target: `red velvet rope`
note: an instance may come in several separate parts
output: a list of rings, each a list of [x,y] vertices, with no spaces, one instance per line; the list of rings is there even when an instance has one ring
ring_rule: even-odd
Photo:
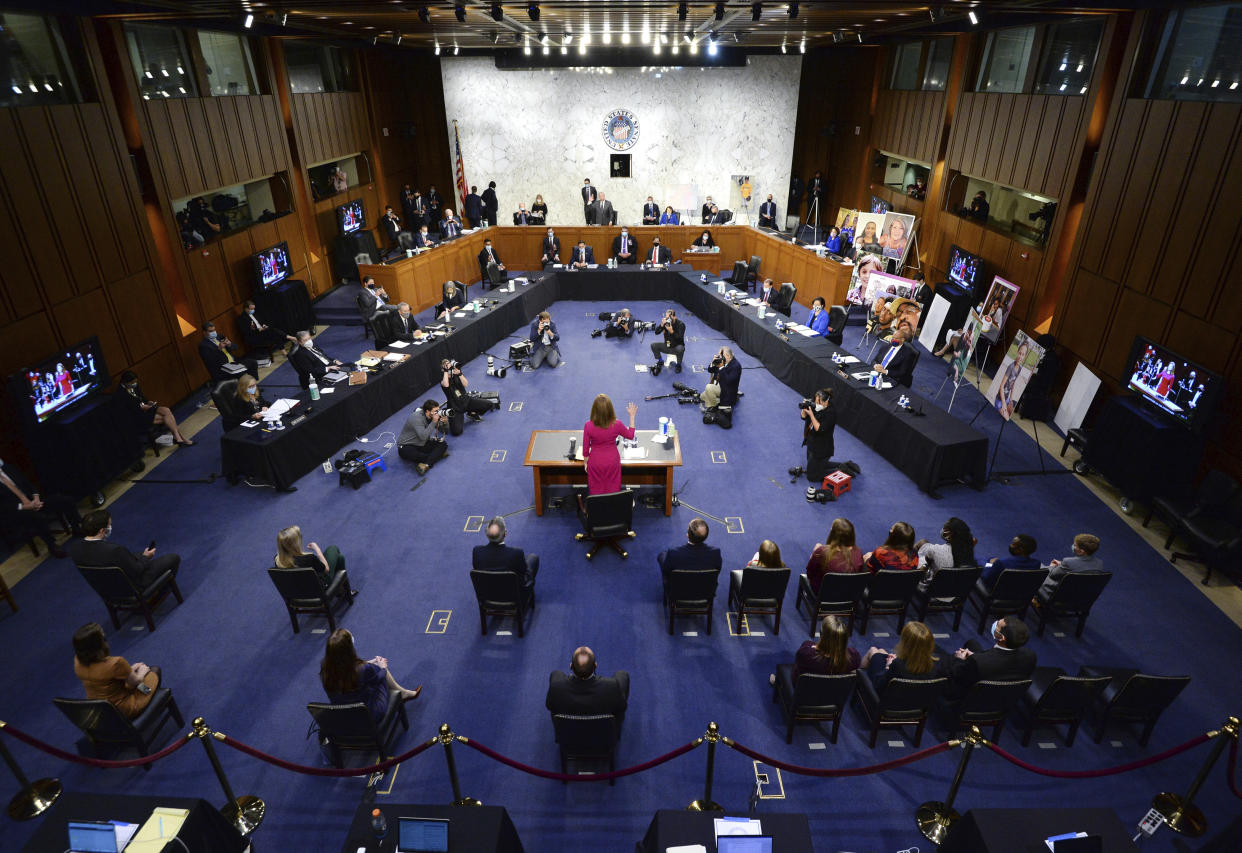
[[[431,746],[438,742],[438,738],[434,738],[417,746],[405,753],[368,767],[339,769],[316,767],[298,764],[274,757],[221,733],[218,738],[225,744],[243,753],[281,768],[306,775],[337,777],[363,776],[381,772],[410,759],[420,754]]]
[[[866,775],[885,771],[924,759],[951,749],[953,745],[949,741],[919,751],[904,757],[874,765],[854,768],[817,768],[790,764],[767,756],[725,737],[724,742],[733,749],[749,757],[788,772],[815,777],[844,777]]]
[[[109,769],[126,768],[150,764],[162,759],[182,748],[190,739],[183,735],[160,751],[137,759],[119,760],[106,760],[81,756],[60,749],[45,743],[7,723],[0,727],[0,731],[11,735],[21,741],[52,756],[75,763],[98,768]]]
[[[1227,780],[1230,791],[1238,798],[1242,800],[1242,793],[1237,786],[1236,769],[1239,747],[1238,737],[1234,736],[1232,740],[1230,747],[1227,769]]]
[[[1185,743],[1155,755],[1125,764],[1097,770],[1063,771],[1041,768],[1020,759],[990,742],[985,743],[993,752],[1013,764],[1027,771],[1048,777],[1074,779],[1103,777],[1123,773],[1155,764],[1187,751],[1209,740],[1209,735],[1203,734]]]
[[[702,739],[690,742],[670,752],[641,764],[617,771],[586,775],[566,774],[544,770],[530,766],[507,757],[473,740],[464,739],[465,744],[493,759],[525,773],[547,779],[567,782],[572,781],[585,782],[610,780],[642,772],[672,760],[694,749],[702,743]]]

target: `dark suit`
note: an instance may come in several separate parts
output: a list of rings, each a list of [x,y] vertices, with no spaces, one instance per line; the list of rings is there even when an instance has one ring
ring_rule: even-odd
[[[495,226],[498,222],[498,199],[495,190],[489,187],[482,192],[481,196],[484,216],[487,220],[489,225]]]
[[[671,252],[667,247],[663,246],[653,247],[652,251],[645,252],[642,258],[643,262],[653,262],[659,264],[666,264],[671,262]],[[653,251],[654,253],[654,261],[653,258]]]
[[[732,220],[732,212],[723,209],[708,215],[705,219],[703,224],[710,225],[723,225]]]
[[[713,373],[713,381],[721,388],[719,405],[726,406],[736,405],[738,397],[738,389],[740,382],[742,369],[737,359],[733,358]]]
[[[313,343],[308,346],[299,346],[290,354],[289,361],[294,367],[303,388],[308,387],[310,377],[313,376],[318,383],[331,368],[331,357],[314,347]]]
[[[401,201],[404,216],[408,227],[416,232],[426,221],[426,205],[421,195],[415,196],[413,192],[403,190]]]
[[[66,544],[67,550],[76,565],[87,567],[115,566],[121,569],[141,591],[166,571],[172,571],[174,576],[179,568],[180,556],[175,554],[164,554],[150,558],[130,552],[121,545],[102,540],[75,539]]]
[[[592,185],[586,184],[581,189],[583,201],[585,224],[589,225],[594,224],[595,203],[597,199],[598,195],[596,188]]]
[[[385,215],[381,219],[381,225],[390,247],[396,247],[398,240],[398,236],[402,229],[399,219]]]
[[[692,570],[713,569],[718,570],[722,568],[722,557],[719,549],[704,543],[694,544],[687,542],[681,546],[663,551],[657,557],[657,562],[664,576],[675,570]]]
[[[618,256],[622,250],[623,236],[619,235],[615,237],[612,243],[612,256],[617,258],[618,263],[636,263],[637,260],[641,253],[637,241],[632,234],[626,234],[624,240],[626,245],[625,249],[629,254],[629,258],[622,258]]]
[[[541,261],[545,263],[555,263],[560,262],[561,240],[557,237],[553,236],[550,241],[546,236],[541,244]]]
[[[472,193],[465,197],[463,215],[471,222],[472,226],[477,226],[480,224],[484,214],[483,200],[478,194]]]
[[[660,212],[659,206],[654,203],[645,203],[643,209],[643,224],[656,224],[659,222]]]
[[[545,704],[552,714],[583,715],[613,714],[616,718],[617,732],[619,737],[628,701],[629,685],[629,674],[625,671],[617,671],[613,678],[596,675],[584,679],[562,672],[551,672]]]
[[[81,519],[75,503],[71,498],[61,495],[40,496],[44,506],[41,510],[20,509],[18,497],[11,492],[5,484],[0,483],[0,527],[23,536],[36,536],[42,539],[53,552],[57,549],[49,523],[63,517],[74,531],[78,529]],[[0,469],[26,497],[32,499],[38,491],[15,466],[6,463]]]
[[[520,549],[490,542],[487,544],[474,547],[472,554],[473,568],[480,571],[499,572],[512,572],[518,575],[526,587],[533,586],[539,566],[539,557],[535,555],[527,555]]]
[[[516,226],[521,226],[531,224],[533,224],[533,216],[529,211],[519,210],[513,214],[513,224]]]
[[[1030,677],[1036,666],[1036,653],[1027,647],[1011,650],[995,647],[981,651],[978,642],[972,639],[965,644],[973,653],[963,660],[952,657],[943,661],[944,673],[951,678],[947,696],[951,701],[962,698],[970,687],[979,681],[1004,681],[1023,680]]]
[[[466,296],[465,292],[462,288],[458,288],[452,298],[445,298],[435,307],[435,313],[438,315],[447,310],[451,311],[460,308],[464,308],[466,301]]]
[[[283,331],[269,326],[265,329],[259,329],[264,325],[257,317],[243,312],[238,318],[237,325],[241,332],[248,349],[273,349],[281,346],[286,342],[287,336]]]
[[[778,308],[782,303],[782,299],[781,288],[774,283],[773,287],[767,290],[762,290],[757,294],[757,298],[763,303],[772,308]]]
[[[363,308],[370,313],[370,318],[373,320],[382,313],[393,312],[397,310],[396,306],[389,303],[377,293],[370,288],[363,286],[360,296]]]
[[[490,255],[486,247],[480,251],[477,257],[481,274],[481,280],[485,289],[491,278],[489,271],[489,265],[494,262],[498,266],[503,264],[499,256],[497,251],[493,245]],[[497,284],[501,283],[507,279],[507,275],[504,271],[497,269]]]
[[[446,219],[440,224],[440,229],[443,239],[447,240],[456,238],[462,233],[462,225],[459,220],[454,219],[450,220]]]
[[[414,233],[415,248],[430,248],[435,246],[436,244],[431,238],[429,233],[424,234],[421,230]]]
[[[776,218],[776,204],[770,200],[760,205],[759,212],[759,227],[766,228],[777,229]]]
[[[237,378],[238,373],[231,373],[226,371],[224,366],[230,363],[223,349],[214,341],[209,338],[205,337],[199,343],[198,350],[201,358],[213,382],[217,382],[232,378]],[[233,357],[233,362],[240,364],[257,379],[258,375],[258,368],[256,360],[252,358],[237,358],[235,345],[229,348],[229,352]]]
[[[606,200],[598,201],[592,206],[593,214],[593,222],[590,224],[607,226],[615,224],[616,220],[616,215],[615,210],[611,202]]]
[[[894,384],[900,384],[907,388],[911,387],[913,370],[916,359],[915,351],[909,343],[903,343],[898,347],[896,352],[886,366],[888,379]]]
[[[572,255],[568,262],[572,264],[583,262],[583,253],[585,253],[585,264],[596,264],[592,246],[586,246],[584,247],[575,247],[572,252]]]
[[[702,224],[707,224],[708,221],[711,215],[711,203],[705,203],[701,210],[701,216]]]
[[[442,207],[442,199],[438,191],[431,189],[425,197],[430,221],[435,222],[439,220]]]
[[[402,341],[411,344],[414,340],[414,332],[420,328],[419,324],[412,314],[405,319],[397,312],[389,312],[376,321],[382,328],[377,329],[376,342],[377,347],[381,348],[394,341]],[[379,342],[383,340],[383,345]]]

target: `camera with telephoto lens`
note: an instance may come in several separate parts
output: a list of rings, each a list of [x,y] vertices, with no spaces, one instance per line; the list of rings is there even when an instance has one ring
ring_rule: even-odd
[[[808,487],[806,494],[806,500],[810,503],[825,503],[835,501],[835,493],[830,489],[825,489],[812,487]]]
[[[504,378],[507,373],[507,367],[496,367],[494,361],[494,357],[489,355],[487,359],[487,364],[486,375],[498,378]]]
[[[673,387],[678,393],[677,402],[680,404],[696,404],[701,402],[701,397],[698,391],[691,387],[679,382],[674,382]]]
[[[642,333],[643,332],[650,331],[657,327],[653,321],[633,321],[633,331]]]
[[[723,355],[718,352],[711,360],[709,369],[714,372],[724,365],[725,361]]]
[[[798,407],[800,411],[807,411],[813,409],[813,401],[809,398],[804,398],[798,403]]]
[[[451,371],[454,370],[459,369],[460,363],[454,360],[446,360],[446,366],[444,369]]]

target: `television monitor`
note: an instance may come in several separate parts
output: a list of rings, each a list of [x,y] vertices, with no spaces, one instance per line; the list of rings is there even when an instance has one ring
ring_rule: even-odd
[[[290,275],[291,269],[289,250],[287,242],[282,242],[253,256],[257,280],[263,288],[270,288],[285,280]]]
[[[41,423],[89,398],[102,392],[111,382],[98,338],[93,336],[55,353],[10,376],[13,397],[27,422]]]
[[[365,220],[364,209],[362,200],[358,199],[339,206],[336,209],[339,230],[342,235],[350,234],[365,228]]]
[[[871,212],[883,214],[892,211],[892,205],[887,201],[876,196],[871,196]]]
[[[1132,347],[1124,376],[1126,387],[1137,394],[1148,405],[1195,431],[1201,430],[1211,417],[1224,387],[1223,377],[1142,336],[1137,336]]]
[[[983,259],[952,244],[947,268],[949,279],[973,292],[978,284],[982,279]]]

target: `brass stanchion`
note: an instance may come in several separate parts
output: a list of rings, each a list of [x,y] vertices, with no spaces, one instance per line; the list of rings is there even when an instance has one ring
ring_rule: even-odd
[[[696,811],[724,811],[723,807],[712,800],[715,752],[717,745],[721,738],[717,723],[709,722],[704,738],[708,745],[704,795],[702,799],[694,801],[687,806],[687,810]]]
[[[1239,718],[1230,716],[1220,731],[1208,733],[1210,737],[1216,737],[1217,741],[1186,794],[1180,797],[1176,794],[1168,792],[1160,793],[1153,799],[1152,808],[1163,816],[1169,828],[1181,834],[1192,837],[1200,837],[1207,829],[1207,822],[1202,810],[1193,804],[1193,799],[1201,787],[1224,748],[1228,739],[1237,739],[1239,730]]]
[[[482,806],[481,801],[470,797],[464,797],[461,792],[452,746],[454,739],[466,742],[464,737],[454,735],[446,722],[439,729],[439,741],[444,748],[449,775],[454,798],[451,805],[457,806]]]
[[[227,779],[214,749],[213,738],[224,738],[221,734],[212,732],[201,716],[192,721],[193,732],[191,736],[197,736],[203,745],[228,802],[219,810],[242,836],[248,836],[261,825],[265,815],[265,802],[252,794],[236,797]]]
[[[62,792],[62,786],[59,780],[54,778],[44,778],[31,783],[27,778],[8,750],[2,738],[0,738],[0,754],[22,788],[9,802],[7,813],[11,819],[18,821],[31,819],[41,814],[53,804]],[[4,722],[0,720],[0,729],[4,726]]]
[[[919,806],[915,815],[916,822],[921,833],[936,845],[942,844],[953,825],[960,820],[960,816],[953,808],[953,804],[973,749],[986,742],[977,726],[971,726],[969,731],[963,739],[949,742],[953,747],[964,743],[964,751],[945,801],[928,801]]]

